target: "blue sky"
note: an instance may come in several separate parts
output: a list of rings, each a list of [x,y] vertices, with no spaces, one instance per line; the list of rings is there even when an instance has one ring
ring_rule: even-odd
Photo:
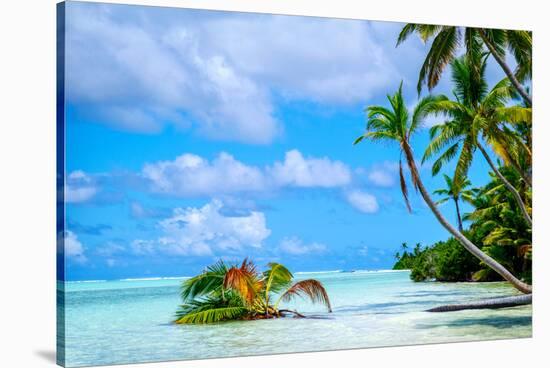
[[[66,11],[66,231],[65,238],[66,273],[69,280],[192,275],[220,258],[233,262],[248,256],[261,265],[271,261],[284,262],[294,271],[390,268],[401,242],[429,244],[448,237],[419,197],[412,196],[413,214],[407,212],[397,183],[397,147],[367,144],[352,146],[353,140],[362,133],[365,122],[363,109],[370,104],[386,104],[386,94],[394,92],[402,79],[407,100],[412,108],[418,99],[416,91],[417,74],[428,47],[414,37],[396,49],[394,44],[402,23],[376,22],[70,2]],[[487,181],[487,167],[479,158],[472,167],[471,178],[476,186]],[[431,178],[429,165],[421,168],[426,185],[433,191],[443,185],[442,177]],[[425,128],[412,142],[419,157],[429,138]],[[487,73],[492,84],[505,76],[492,62]],[[450,93],[450,80],[447,72],[434,93]],[[454,221],[451,205],[443,205],[443,212]]]

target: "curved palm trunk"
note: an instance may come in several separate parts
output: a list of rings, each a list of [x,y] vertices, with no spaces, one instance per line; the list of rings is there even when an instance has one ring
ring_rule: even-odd
[[[445,312],[465,310],[476,309],[490,309],[507,308],[512,307],[532,304],[532,294],[527,294],[529,295],[524,295],[507,297],[488,299],[480,301],[468,303],[460,304],[443,305],[433,308],[427,310],[427,312]]]
[[[504,59],[498,54],[494,46],[485,33],[483,29],[478,29],[478,32],[487,47],[497,62],[501,67],[511,82],[514,87],[521,96],[527,105],[530,107],[532,106],[532,102],[531,98],[520,83],[515,76],[513,72],[506,63]]]
[[[457,220],[460,233],[461,232],[463,232],[463,225],[460,212],[458,200],[459,199],[453,198],[454,204],[455,202],[455,207],[457,215]]]
[[[403,142],[402,147],[406,155],[408,165],[412,175],[414,184],[420,192],[424,200],[442,226],[454,236],[469,252],[488,266],[508,281],[517,289],[522,292],[527,294],[532,293],[532,287],[517,278],[504,267],[488,255],[482,251],[459,231],[450,224],[444,217],[424,186],[419,175],[411,148],[407,142]]]
[[[286,309],[282,309],[277,311],[281,313],[282,314],[286,313],[290,313],[294,314],[295,318],[306,318],[306,316],[296,311],[294,311]]]
[[[532,220],[519,193],[516,189],[502,174],[498,169],[486,151],[481,144],[477,141],[477,146],[480,150],[491,168],[503,183],[513,195],[521,211],[523,216],[529,225],[532,228]]]

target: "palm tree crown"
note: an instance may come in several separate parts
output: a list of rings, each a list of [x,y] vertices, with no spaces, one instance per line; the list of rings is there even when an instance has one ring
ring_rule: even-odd
[[[411,211],[411,208],[408,196],[408,189],[403,170],[402,159],[403,154],[406,153],[406,149],[411,150],[410,143],[410,139],[420,126],[422,121],[430,111],[429,107],[432,103],[440,100],[442,96],[429,96],[422,99],[417,105],[413,111],[411,116],[404,101],[402,90],[402,81],[398,90],[394,95],[388,95],[387,98],[391,106],[391,109],[381,106],[369,106],[366,111],[367,113],[367,120],[366,133],[355,140],[354,145],[365,139],[378,142],[381,141],[390,141],[397,142],[400,147],[399,174],[401,190],[408,210]],[[416,174],[411,171],[411,181],[416,188]],[[409,165],[412,158],[405,154],[406,161]]]
[[[292,283],[293,275],[286,267],[278,263],[268,263],[268,269],[263,272],[258,272],[256,266],[246,258],[240,266],[236,265],[229,267],[222,261],[210,266],[201,274],[182,282],[181,295],[183,302],[176,314],[177,318],[175,323],[182,324],[213,323],[229,320],[244,319],[271,318],[280,317],[287,313],[292,313],[298,316],[303,316],[293,311],[278,309],[279,305],[282,301],[288,301],[297,296],[301,296],[322,304],[331,312],[329,297],[324,287],[319,281],[312,279],[304,280]],[[272,298],[276,298],[275,303],[271,303]]]
[[[458,181],[454,181],[452,178],[445,174],[444,173],[444,177],[446,184],[446,188],[436,190],[432,193],[436,195],[442,196],[442,198],[436,202],[438,205],[446,202],[451,199],[454,203],[456,212],[459,231],[463,232],[463,227],[462,218],[459,206],[459,201],[463,201],[471,203],[474,197],[474,191],[470,189],[467,189],[471,184],[470,180],[463,176]]]
[[[531,98],[521,83],[531,78],[532,42],[531,32],[527,31],[488,29],[479,28],[433,25],[426,25],[410,23],[404,26],[398,37],[397,46],[405,41],[411,34],[416,33],[425,42],[433,39],[430,49],[421,68],[417,88],[419,94],[424,83],[431,90],[437,85],[445,68],[456,56],[462,45],[465,46],[467,56],[485,53],[484,45],[504,71],[513,86],[526,102],[528,106],[532,105]],[[518,66],[514,72],[510,69],[505,60],[507,49],[514,57]]]
[[[508,103],[513,96],[513,92],[506,78],[489,90],[485,79],[486,55],[466,56],[453,60],[451,64],[455,100],[451,100],[444,96],[440,96],[437,101],[430,104],[428,114],[443,115],[447,120],[432,127],[429,133],[432,139],[424,153],[423,162],[437,154],[441,153],[432,165],[432,175],[438,174],[444,164],[458,156],[453,180],[456,184],[466,176],[473,160],[475,151],[479,150],[495,172],[512,192],[517,192],[498,171],[490,156],[486,151],[485,145],[489,146],[506,163],[515,163],[513,167],[520,166],[516,161],[521,151],[525,150],[521,137],[514,129],[515,125],[531,121],[531,109],[520,106],[509,106]],[[527,222],[531,222],[530,216],[523,205],[522,210]],[[514,193],[520,206],[522,201],[518,194]]]

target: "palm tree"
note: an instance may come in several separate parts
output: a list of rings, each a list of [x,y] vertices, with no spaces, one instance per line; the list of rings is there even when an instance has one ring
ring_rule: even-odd
[[[375,142],[393,142],[398,144],[400,149],[400,156],[404,155],[410,172],[410,178],[413,185],[420,193],[426,203],[442,226],[448,231],[472,254],[508,281],[521,292],[528,293],[532,292],[531,286],[518,279],[504,267],[482,251],[444,218],[437,205],[430,196],[421,179],[412,148],[410,144],[410,140],[430,110],[430,105],[437,101],[441,98],[430,96],[422,99],[414,109],[411,116],[408,111],[402,95],[402,82],[397,92],[393,96],[387,95],[391,108],[380,106],[371,106],[367,108],[367,120],[366,133],[355,140],[355,145],[365,139]],[[400,161],[400,179],[402,192],[406,205],[410,209],[407,186]]]
[[[235,265],[228,267],[222,260],[210,266],[201,274],[182,282],[181,297],[184,303],[176,313],[177,318],[175,324],[196,324],[213,323],[230,320],[256,319],[263,318],[278,318],[290,313],[300,317],[305,317],[298,312],[279,308],[279,304],[284,301],[288,301],[297,296],[308,298],[313,302],[323,303],[331,313],[329,297],[323,285],[317,280],[309,279],[292,283],[293,275],[287,268],[278,263],[269,263],[267,270],[261,273],[257,271],[256,266],[246,258],[240,266]],[[277,298],[275,303],[271,304],[272,298]]]
[[[443,196],[445,196],[435,203],[439,205],[444,203],[449,200],[453,200],[455,207],[457,217],[457,221],[458,227],[460,232],[464,232],[461,214],[459,205],[459,201],[471,202],[473,198],[474,192],[468,188],[472,183],[464,176],[459,177],[458,181],[454,181],[452,178],[445,174],[444,177],[447,187],[440,189],[434,191],[433,194]]]
[[[433,42],[419,73],[419,79],[417,87],[419,94],[425,82],[430,90],[437,85],[444,70],[448,63],[452,61],[463,44],[466,48],[466,53],[470,55],[483,53],[483,44],[485,46],[503,70],[513,86],[521,96],[528,106],[532,106],[531,97],[520,82],[530,79],[532,67],[532,36],[530,31],[504,30],[434,25],[426,25],[409,23],[404,26],[398,37],[397,45],[401,45],[412,33],[417,33],[423,41],[427,42],[433,38]],[[505,59],[507,49],[512,53],[518,65],[515,72],[508,66]]]
[[[532,241],[532,229],[526,225],[513,197],[497,177],[493,173],[490,183],[477,190],[472,202],[475,208],[473,212],[465,214],[464,218],[472,222],[470,229],[483,246],[483,250],[504,265],[518,273],[523,273],[527,279],[532,278],[528,270],[531,259]],[[510,168],[505,168],[502,172],[511,183],[520,188],[525,185],[518,174]],[[473,275],[474,279],[486,279],[494,274],[491,270],[483,269]],[[525,191],[525,195],[530,198],[530,192]]]
[[[471,57],[465,56],[454,60],[451,64],[455,100],[451,100],[444,96],[439,96],[437,100],[430,105],[428,114],[441,115],[449,119],[443,123],[433,126],[430,131],[431,141],[426,150],[422,161],[424,162],[439,152],[444,151],[434,162],[431,174],[436,175],[444,164],[458,156],[454,177],[455,185],[466,176],[473,159],[475,151],[479,150],[493,171],[510,191],[514,196],[528,225],[532,223],[530,215],[518,191],[502,174],[479,138],[480,137],[506,162],[510,162],[516,154],[510,154],[521,149],[519,142],[521,138],[513,129],[515,124],[531,121],[531,109],[520,106],[506,106],[511,96],[511,89],[508,82],[505,78],[489,91],[485,79],[486,57],[479,56],[477,61],[472,61]],[[520,169],[520,174],[525,174]]]

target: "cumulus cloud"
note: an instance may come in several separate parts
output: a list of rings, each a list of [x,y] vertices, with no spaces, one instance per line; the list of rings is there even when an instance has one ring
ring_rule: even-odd
[[[65,185],[65,191],[64,195],[66,203],[80,203],[85,202],[93,198],[97,193],[98,189],[93,181],[92,177],[80,170],[77,170],[72,172],[67,175]]]
[[[352,190],[347,193],[346,196],[347,201],[355,208],[360,211],[366,213],[375,213],[379,210],[379,206],[377,200],[375,196],[360,190]]]
[[[145,165],[142,172],[143,176],[151,182],[153,191],[164,193],[176,194],[182,196],[192,196],[241,192],[245,191],[250,192],[263,190],[266,185],[264,176],[261,170],[255,167],[246,165],[227,153],[222,152],[211,162],[197,155],[186,153],[171,161],[162,161]]]
[[[200,208],[191,207],[174,209],[172,216],[159,222],[159,228],[162,234],[157,240],[135,240],[132,244],[133,251],[138,254],[153,254],[157,252],[183,256],[204,256],[224,254],[241,251],[246,248],[260,248],[264,240],[270,235],[271,231],[267,227],[265,215],[258,211],[251,211],[248,215],[235,217],[222,215],[221,210],[224,204],[219,200],[215,199]]]
[[[364,21],[302,17],[261,15],[245,15],[230,17],[220,17],[209,24],[205,37],[214,49],[222,51],[234,63],[239,70],[268,85],[273,86],[290,98],[311,100],[336,104],[345,104],[363,102],[375,92],[388,85],[388,81],[396,79],[392,72],[396,71],[388,54],[389,48],[384,48],[384,43],[380,42],[378,29],[371,27],[369,22]],[[242,35],[255,35],[247,38]],[[383,33],[389,32],[387,27]]]
[[[401,25],[393,23],[273,15],[228,13],[156,8],[143,12],[134,7],[116,5],[72,3],[67,6],[67,100],[96,114],[95,119],[119,128],[137,132],[154,133],[162,130],[166,123],[185,129],[191,127],[209,138],[268,144],[281,133],[282,127],[275,117],[275,95],[292,100],[307,100],[335,105],[364,103],[369,98],[398,84],[404,73],[414,75],[410,82],[415,83],[417,65],[411,62],[396,66],[396,60],[412,60],[411,55],[422,56],[421,43],[408,42],[396,49],[393,43]]]
[[[292,255],[302,255],[307,254],[322,253],[326,251],[327,247],[323,244],[314,242],[312,243],[304,243],[300,238],[296,237],[287,237],[282,240],[279,245],[279,249],[283,252]]]
[[[396,179],[398,175],[398,164],[393,162],[386,161],[382,163],[374,165],[367,173],[367,178],[370,183],[376,186],[383,187],[393,187],[396,183]]]
[[[87,259],[84,253],[85,253],[84,247],[78,239],[77,235],[70,231],[65,231],[64,238],[64,257],[67,259],[72,260],[79,263],[86,263]]]
[[[186,153],[171,161],[161,161],[144,165],[142,172],[143,177],[150,182],[151,189],[155,192],[176,195],[184,197],[230,194],[235,193],[248,193],[261,192],[286,187],[319,188],[343,187],[351,181],[350,169],[344,163],[324,158],[305,157],[297,150],[291,150],[286,153],[284,161],[265,167],[260,167],[248,165],[239,161],[229,154],[223,152],[211,161],[197,155]]]
[[[290,150],[285,155],[285,159],[282,163],[276,162],[268,171],[278,186],[315,187],[322,187],[326,188],[343,186],[348,184],[351,180],[351,174],[348,166],[339,161],[332,161],[326,157],[322,158],[304,158],[302,154],[297,150]]]
[[[166,29],[152,28],[149,22],[156,23],[147,13],[134,17],[129,15],[122,22],[118,17],[123,7],[97,6],[72,4],[67,7],[67,94],[69,102],[86,106],[105,122],[122,129],[145,133],[159,132],[167,121],[181,128],[196,124],[199,131],[209,137],[257,143],[268,143],[279,133],[279,126],[273,115],[267,89],[236,70],[228,63],[224,54],[219,52],[206,52],[199,30],[182,20],[179,24]]]

